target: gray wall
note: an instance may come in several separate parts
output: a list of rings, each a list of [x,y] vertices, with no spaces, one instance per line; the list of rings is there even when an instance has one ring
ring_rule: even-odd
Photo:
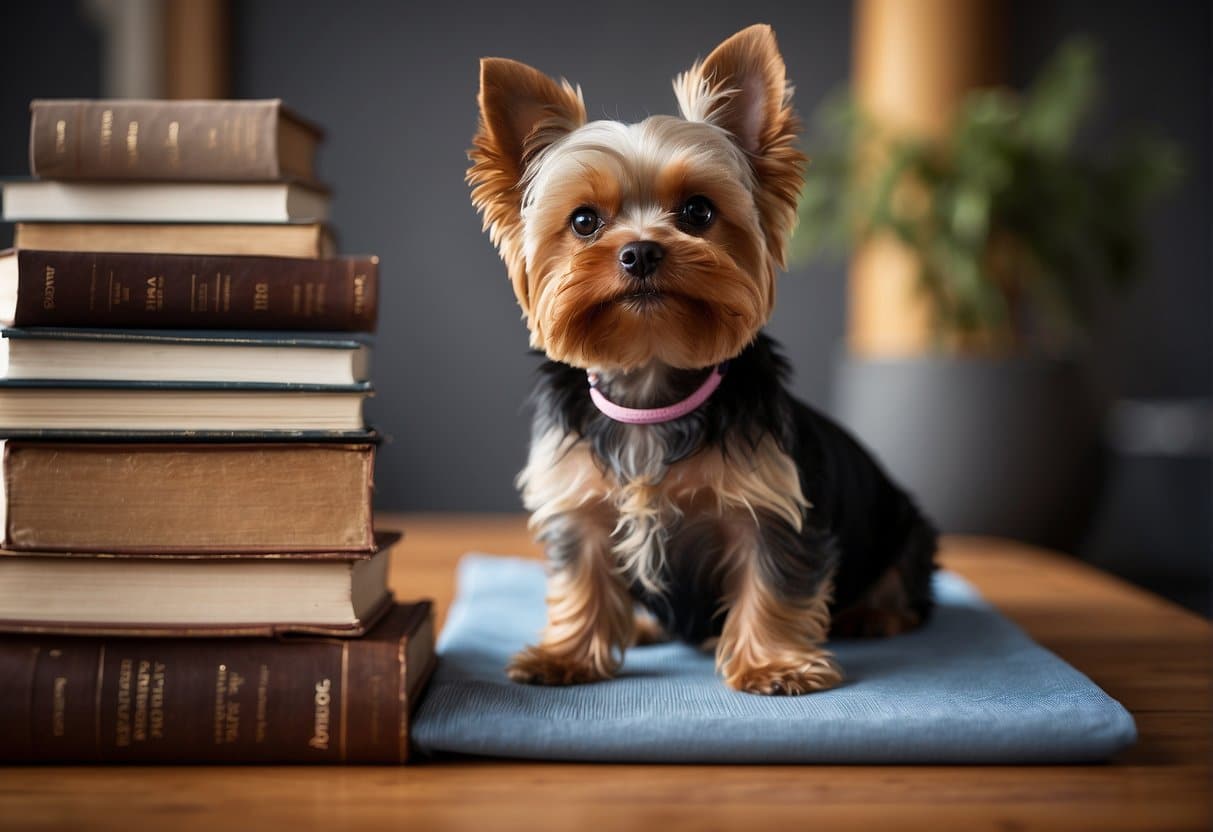
[[[1081,143],[1096,151],[1110,135],[1121,136],[1146,129],[1161,130],[1182,146],[1188,175],[1182,187],[1148,216],[1151,251],[1147,279],[1124,295],[1102,296],[1094,331],[1093,356],[1097,372],[1108,393],[1115,396],[1152,397],[1209,396],[1213,385],[1213,311],[1211,307],[1210,190],[1210,151],[1211,35],[1210,3],[1205,0],[1014,0],[1011,22],[1011,81],[1023,86],[1065,37],[1075,33],[1088,33],[1100,44],[1103,89],[1096,113]]]
[[[614,2],[605,4],[547,3],[332,3],[249,0],[235,3],[235,95],[280,96],[330,128],[321,171],[337,188],[335,215],[344,251],[381,254],[385,287],[374,419],[396,439],[381,456],[378,484],[381,507],[411,509],[515,509],[511,479],[523,459],[526,428],[521,406],[534,365],[501,265],[481,233],[462,181],[465,149],[475,126],[476,58],[490,53],[514,57],[583,84],[591,114],[632,119],[673,109],[669,78],[724,36],[757,19],[775,24],[804,113],[849,74],[851,12],[848,2]],[[1104,42],[1107,88],[1099,120],[1088,141],[1094,147],[1108,130],[1156,123],[1185,145],[1191,174],[1184,188],[1150,219],[1154,253],[1149,280],[1128,296],[1103,303],[1092,353],[1110,396],[1209,395],[1211,386],[1209,4],[1201,0],[1016,0],[1010,22],[1012,81],[1023,83],[1066,35],[1084,30]],[[37,96],[97,96],[99,40],[71,0],[0,6],[0,22],[12,34],[0,54],[0,175],[26,173],[27,100]],[[773,331],[784,342],[797,370],[796,392],[817,403],[827,397],[830,364],[844,321],[844,272],[840,266],[817,266],[785,275]],[[1208,528],[1196,546],[1208,556]],[[1139,526],[1160,521],[1130,517]]]
[[[535,365],[502,265],[483,234],[463,183],[467,148],[475,127],[479,57],[486,55],[513,57],[582,85],[591,117],[634,119],[674,109],[670,80],[732,31],[759,20],[774,24],[803,108],[846,80],[849,66],[850,7],[848,3],[725,2],[497,3],[303,3],[265,0],[239,4],[236,20],[235,91],[240,96],[280,96],[330,129],[321,169],[336,190],[334,217],[343,251],[380,254],[383,295],[372,418],[395,438],[380,455],[376,478],[380,505],[400,509],[514,510],[519,505],[511,483],[524,458],[527,429],[522,406]],[[844,285],[841,265],[797,271],[782,278],[780,307],[771,329],[785,344],[797,368],[796,389],[807,398],[821,400],[826,391],[831,350],[842,334]]]
[[[34,97],[97,97],[100,93],[101,44],[98,33],[79,13],[75,0],[44,0],[37,3],[11,3],[0,5],[0,29],[6,33],[6,45],[0,52],[0,177],[28,176],[29,102]],[[10,226],[0,223],[0,245],[7,246],[11,240]]]

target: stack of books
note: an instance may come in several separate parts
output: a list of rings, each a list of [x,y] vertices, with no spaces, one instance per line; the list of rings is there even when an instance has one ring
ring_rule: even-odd
[[[377,307],[377,258],[336,256],[327,225],[328,192],[314,181],[320,131],[275,101],[34,101],[30,134],[32,179],[3,184],[3,219],[17,223],[14,248],[0,255],[0,531],[0,759],[15,761],[388,762],[406,759],[408,717],[434,661],[430,603],[396,604],[388,588],[387,565],[399,535],[375,533],[372,514],[373,466],[378,437],[363,420]]]

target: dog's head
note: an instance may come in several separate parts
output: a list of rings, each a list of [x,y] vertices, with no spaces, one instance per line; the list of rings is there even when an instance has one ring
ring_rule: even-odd
[[[531,335],[531,344],[555,360],[585,368],[630,370],[658,361],[676,368],[703,368],[733,357],[752,340],[772,312],[776,278],[795,219],[805,159],[796,144],[799,125],[791,110],[783,60],[769,26],[754,25],[734,35],[673,82],[681,117],[652,116],[637,124],[587,120],[580,90],[512,60],[491,58],[481,61],[480,124],[470,155],[472,199],[506,265]]]

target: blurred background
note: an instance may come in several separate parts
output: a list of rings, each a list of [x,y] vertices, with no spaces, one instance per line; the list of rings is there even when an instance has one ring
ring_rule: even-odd
[[[464,187],[465,152],[476,123],[477,60],[486,54],[512,57],[582,85],[590,116],[631,120],[674,110],[670,79],[732,32],[759,20],[775,28],[808,132],[805,148],[813,158],[802,233],[770,329],[795,365],[794,392],[849,423],[948,530],[1004,534],[1063,549],[1208,614],[1213,536],[1211,470],[1213,371],[1210,186],[1211,4],[1201,0],[885,0],[617,2],[586,7],[554,2],[397,3],[260,0],[47,0],[3,8],[8,43],[0,60],[0,175],[27,174],[28,102],[35,97],[279,98],[328,129],[319,170],[336,194],[332,216],[342,253],[379,254],[383,287],[371,420],[392,438],[377,462],[377,507],[411,511],[518,511],[512,480],[524,459],[528,420],[523,405],[535,365],[502,265],[483,234]]]

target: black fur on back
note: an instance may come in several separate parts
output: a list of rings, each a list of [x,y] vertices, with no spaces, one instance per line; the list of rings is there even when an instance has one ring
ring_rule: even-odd
[[[794,398],[785,387],[790,368],[771,338],[763,334],[727,365],[720,387],[702,408],[680,419],[646,428],[655,432],[668,466],[707,447],[721,447],[726,455],[746,456],[768,434],[796,462],[803,494],[810,504],[799,532],[776,518],[760,517],[764,547],[756,554],[761,575],[787,599],[809,596],[832,571],[834,575],[833,610],[849,608],[895,563],[912,608],[925,618],[931,607],[930,584],[937,534],[906,493],[894,484],[865,449],[837,423]],[[720,633],[722,589],[715,565],[720,547],[706,522],[688,516],[670,540],[661,596],[655,596],[634,585],[634,595],[655,613],[671,634],[695,643]],[[626,476],[622,460],[633,426],[617,423],[598,411],[590,399],[585,370],[545,360],[532,399],[535,437],[554,429],[582,437],[604,470]],[[666,404],[686,396],[702,382],[705,372],[672,371],[659,391],[658,402],[627,401],[604,386],[607,397],[633,407]]]

